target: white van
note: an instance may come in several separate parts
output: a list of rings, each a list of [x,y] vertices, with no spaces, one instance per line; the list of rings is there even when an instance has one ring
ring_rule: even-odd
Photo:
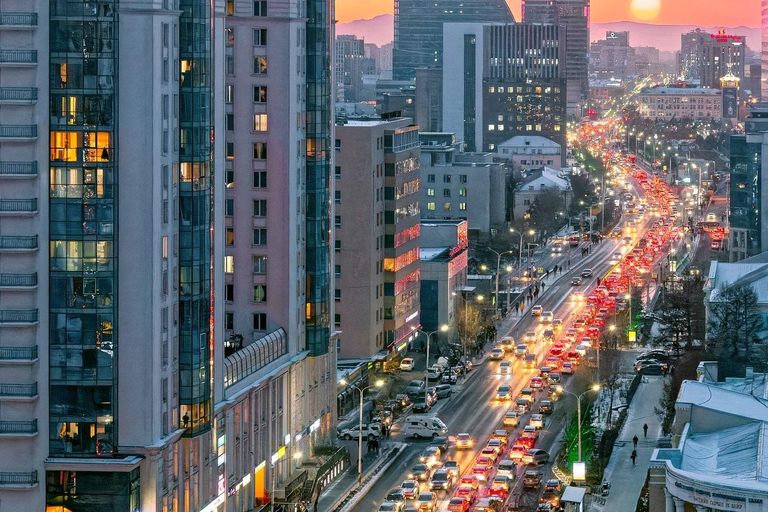
[[[424,438],[432,438],[447,435],[448,429],[444,422],[437,417],[414,415],[408,417],[405,422],[404,433],[405,437]]]
[[[508,459],[504,459],[499,463],[497,472],[497,476],[506,476],[511,479],[514,479],[516,474],[517,464],[513,461]]]

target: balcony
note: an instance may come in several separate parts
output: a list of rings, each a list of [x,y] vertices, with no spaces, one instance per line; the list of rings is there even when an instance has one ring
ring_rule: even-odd
[[[38,434],[37,419],[30,421],[0,421],[0,437],[28,437],[35,436]]]
[[[38,309],[33,310],[0,310],[0,327],[23,327],[38,324]]]
[[[33,66],[37,64],[37,50],[0,50],[0,66]]]
[[[0,384],[0,400],[7,400],[26,401],[37,398],[37,383],[32,384]]]
[[[4,12],[0,14],[0,29],[20,29],[35,28],[38,23],[38,17],[37,13],[13,12]]]
[[[12,364],[17,363],[31,363],[37,361],[38,357],[38,349],[37,345],[32,347],[0,347],[0,364],[8,363]]]
[[[38,136],[37,125],[0,125],[0,140],[4,140],[6,141],[13,140],[24,141],[37,139]]]
[[[38,236],[0,236],[0,252],[29,252],[38,250]]]
[[[0,162],[0,179],[4,178],[19,179],[28,179],[37,177],[38,173],[38,165],[36,161],[30,162]]]
[[[37,102],[38,93],[38,89],[33,87],[0,87],[0,104],[31,104]]]
[[[0,489],[9,490],[13,489],[22,490],[34,488],[38,486],[38,475],[36,470],[31,472],[0,472]]]
[[[29,217],[34,216],[37,212],[37,198],[32,199],[0,199],[0,216],[16,216]]]
[[[6,274],[0,273],[0,290],[5,290],[9,291],[18,290],[30,290],[37,287],[37,273],[27,274]]]

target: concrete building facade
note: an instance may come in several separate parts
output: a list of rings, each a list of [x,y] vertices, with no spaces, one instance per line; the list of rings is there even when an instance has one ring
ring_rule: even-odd
[[[562,160],[562,149],[559,144],[545,137],[535,136],[515,136],[497,145],[495,158],[505,160],[516,170],[525,171],[547,167],[554,167],[559,166]]]
[[[640,104],[639,112],[642,117],[668,120],[672,118],[705,119],[718,120],[722,118],[722,112],[723,98],[722,93],[719,89],[696,87],[677,87],[659,86],[642,90],[638,96]]]

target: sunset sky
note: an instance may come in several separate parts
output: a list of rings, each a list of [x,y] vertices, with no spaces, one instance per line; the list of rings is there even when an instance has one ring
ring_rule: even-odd
[[[697,25],[709,27],[718,26],[739,26],[758,27],[760,20],[760,0],[591,0],[592,12],[591,21],[596,22],[631,21],[642,21],[650,23],[670,25],[675,24]],[[336,0],[336,18],[342,23],[358,19],[372,18],[378,15],[393,12],[394,0]],[[661,1],[661,10],[652,20],[642,19],[634,14],[630,7],[630,3],[641,4],[653,4]],[[520,0],[507,0],[516,18],[520,20]]]

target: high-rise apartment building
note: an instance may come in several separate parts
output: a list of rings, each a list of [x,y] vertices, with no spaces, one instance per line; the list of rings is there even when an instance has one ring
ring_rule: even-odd
[[[569,116],[581,116],[581,103],[588,98],[589,90],[588,78],[589,66],[590,36],[590,0],[524,0],[522,7],[523,21],[531,23],[553,23],[558,25],[563,32],[562,36],[564,76],[567,82],[567,112]]]
[[[760,94],[762,100],[768,100],[768,0],[761,0],[761,90]]]
[[[423,0],[395,0],[393,74],[394,80],[415,80],[416,68],[443,68],[443,24],[448,23],[510,23],[515,21],[505,0],[437,0],[428,2]]]
[[[697,82],[701,87],[721,88],[720,79],[729,73],[741,79],[745,76],[746,39],[744,36],[728,34],[723,29],[714,35],[701,29],[697,29],[681,35],[681,50],[678,56],[678,74],[682,80]]]
[[[343,358],[371,358],[385,360],[406,350],[415,328],[419,326],[419,289],[420,283],[419,254],[420,212],[419,208],[420,156],[418,129],[409,118],[393,118],[384,120],[351,121],[336,127],[335,159],[335,271],[336,277],[335,300],[335,325],[341,331],[339,356]]]
[[[464,142],[466,151],[494,151],[497,145],[515,135],[536,135],[548,137],[565,148],[566,120],[566,81],[563,74],[563,45],[559,27],[554,25],[527,23],[505,24],[481,24],[458,23],[445,25],[444,53],[454,65],[443,70],[443,130],[456,134],[457,139]]]
[[[636,62],[635,49],[629,45],[629,32],[607,31],[605,39],[595,41],[591,43],[590,57],[590,72],[599,75],[608,75],[612,78],[621,78],[634,75],[636,74]]]

